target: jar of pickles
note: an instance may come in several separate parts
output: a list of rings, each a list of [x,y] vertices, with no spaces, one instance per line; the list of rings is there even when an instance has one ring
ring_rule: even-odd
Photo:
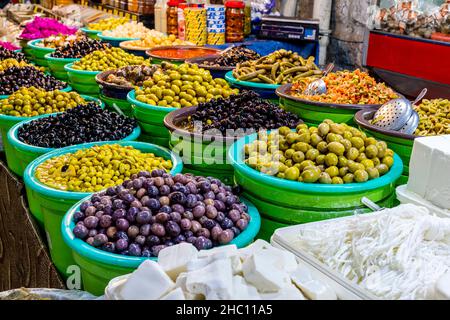
[[[169,0],[167,4],[167,12],[166,16],[167,22],[167,32],[170,36],[172,34],[176,36],[178,35],[178,5],[180,1],[176,0]]]
[[[244,10],[245,6],[244,2],[240,1],[226,1],[225,4],[226,10],[225,14],[226,20],[226,42],[240,42],[244,40],[244,28],[245,14]]]

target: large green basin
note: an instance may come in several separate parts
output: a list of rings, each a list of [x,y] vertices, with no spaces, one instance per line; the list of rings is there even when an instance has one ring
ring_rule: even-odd
[[[48,67],[50,70],[53,76],[60,80],[67,81],[68,79],[67,70],[63,69],[65,65],[80,60],[79,58],[59,58],[51,57],[52,53],[47,53],[44,57],[47,61]]]
[[[46,55],[55,51],[57,49],[53,48],[48,48],[39,46],[38,44],[42,42],[43,39],[34,39],[36,40],[32,40],[28,43],[28,47],[31,48],[32,52],[33,60],[35,64],[46,67],[48,66],[48,62],[45,58],[45,54]]]
[[[273,84],[259,83],[247,81],[243,81],[237,80],[233,75],[231,70],[225,74],[225,80],[230,83],[231,86],[240,90],[244,89],[247,90],[251,90],[257,92],[263,99],[267,99],[277,104],[279,103],[277,94],[275,90],[281,86],[277,84]]]
[[[87,34],[88,37],[92,39],[97,40],[99,39],[98,34],[102,32],[102,31],[88,29],[84,27],[80,29],[80,30]]]
[[[158,156],[161,156],[167,159],[171,159],[173,164],[172,174],[181,173],[183,165],[180,158],[172,153],[167,149],[155,145],[133,141],[121,141],[119,142],[97,142],[67,147],[47,153],[37,158],[28,165],[24,173],[24,178],[29,206],[32,214],[39,221],[43,221],[49,245],[51,257],[56,267],[63,275],[67,275],[67,267],[71,265],[75,264],[70,250],[63,240],[61,233],[61,224],[63,217],[70,208],[76,203],[82,199],[92,194],[84,192],[71,192],[53,189],[40,182],[35,176],[35,171],[38,166],[45,161],[51,158],[93,146],[115,143],[122,145],[128,145],[145,152],[151,152]]]
[[[93,96],[98,97],[100,90],[99,86],[94,77],[102,71],[89,71],[73,69],[72,67],[73,63],[69,63],[64,66],[64,69],[67,71],[69,83],[77,92],[84,94]]]
[[[76,204],[67,212],[61,224],[61,232],[65,243],[69,246],[75,262],[81,270],[83,289],[95,295],[100,295],[104,294],[104,290],[110,280],[116,277],[133,272],[141,263],[147,259],[157,261],[156,257],[147,258],[127,256],[106,252],[91,246],[82,240],[75,237],[72,231],[75,225],[73,221],[73,214],[78,210],[82,202],[89,199],[89,196]],[[241,199],[248,207],[248,212],[251,218],[247,228],[234,239],[229,244],[235,244],[238,248],[242,248],[250,244],[255,238],[260,228],[261,222],[258,211],[250,202],[245,199]]]

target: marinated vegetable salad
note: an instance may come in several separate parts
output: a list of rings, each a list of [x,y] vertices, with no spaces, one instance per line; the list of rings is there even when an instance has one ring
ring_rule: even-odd
[[[304,92],[307,87],[312,81],[317,79],[313,77],[309,77],[301,79],[294,79],[294,83],[291,88],[289,94],[302,99],[311,101],[338,104],[355,104],[374,105],[383,104],[391,100],[399,97],[394,91],[383,83],[377,83],[375,79],[369,76],[368,74],[358,69],[354,71],[339,71],[335,73],[330,73],[322,78],[326,84],[327,90],[327,94],[315,95],[305,95]]]

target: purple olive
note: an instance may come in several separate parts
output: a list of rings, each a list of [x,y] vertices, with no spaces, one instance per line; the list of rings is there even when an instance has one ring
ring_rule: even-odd
[[[223,212],[219,211],[217,214],[217,215],[215,219],[216,221],[220,223],[223,222],[224,218],[225,220],[225,214]]]
[[[170,206],[168,205],[164,205],[158,210],[161,212],[167,213],[168,214],[172,212],[172,210]]]
[[[167,185],[162,185],[159,189],[160,195],[165,196],[169,195],[171,191],[169,186]]]
[[[127,231],[127,236],[128,234],[129,238],[132,238],[133,239],[139,234],[140,230],[138,226],[133,225],[129,227]]]
[[[117,209],[113,212],[112,216],[112,220],[115,221],[122,218],[125,218],[126,214],[127,213],[125,209]]]
[[[102,250],[112,253],[116,252],[115,251],[115,244],[112,242],[108,242],[104,244],[101,248]]]
[[[108,237],[106,235],[102,234],[96,234],[98,235],[94,236],[94,240],[93,244],[95,247],[99,247],[108,242]]]
[[[81,239],[85,239],[88,235],[89,231],[84,225],[78,225],[74,227],[73,232],[75,236],[76,237]]]
[[[191,230],[194,234],[198,232],[202,227],[200,223],[197,221],[193,220],[192,222],[191,220],[192,227],[191,225]]]
[[[190,211],[185,211],[182,215],[182,217],[187,219],[192,220],[194,219],[193,213]]]
[[[130,223],[134,223],[136,221],[136,217],[140,210],[139,209],[135,207],[131,207],[127,212],[125,217]]]
[[[170,203],[175,204],[181,204],[181,205],[185,203],[186,201],[186,196],[184,193],[177,191],[179,192],[173,192],[170,194],[169,195]]]
[[[89,201],[84,201],[80,206],[80,210],[84,212],[88,207],[92,205],[93,204]]]
[[[238,201],[238,200],[237,196],[233,195],[230,195],[229,197],[228,195],[225,201],[226,205],[229,206],[230,206]]]
[[[128,241],[129,239],[129,238],[126,232],[124,231],[117,231],[114,236],[114,240],[116,240],[123,239]]]
[[[100,219],[104,214],[104,212],[102,211],[97,211],[94,216]]]
[[[142,235],[138,235],[137,237],[136,235],[135,242],[140,245],[144,245],[146,240],[146,237]]]
[[[186,241],[186,237],[183,235],[182,234],[178,235],[178,236],[174,238],[174,241],[176,244],[181,243]]]
[[[143,225],[141,224],[146,224],[150,222],[151,214],[150,212],[146,211],[140,211],[136,216],[136,221],[137,223]]]
[[[146,189],[141,187],[136,193],[136,197],[139,199],[143,199],[141,198],[143,197],[147,194],[147,190]]]
[[[213,199],[213,200],[215,199],[215,195],[214,192],[210,191],[204,194],[204,196],[205,199]]]
[[[154,235],[149,235],[146,239],[146,244],[151,247],[155,245],[156,245],[160,244],[160,240],[158,236]]]
[[[188,194],[186,197],[186,200],[185,207],[190,208],[194,208],[198,201],[196,195],[192,194]]]
[[[128,248],[129,251],[129,255],[134,256],[141,256],[141,249],[139,245],[135,243],[131,243]]]
[[[236,227],[238,228],[242,231],[246,229],[248,225],[248,221],[244,219],[239,219],[236,223]]]
[[[115,199],[113,202],[113,209],[121,209],[125,208],[125,206],[122,200],[118,199]]]
[[[141,256],[147,258],[148,258],[152,257],[152,253],[151,250],[147,249],[143,249],[145,250],[142,250]]]
[[[185,185],[188,189],[191,194],[195,194],[194,195],[198,193],[198,189],[195,183],[191,182],[190,182]]]
[[[235,223],[240,219],[241,215],[239,211],[232,209],[234,210],[230,210],[228,214],[228,218],[233,222]]]
[[[151,230],[153,234],[159,237],[161,237],[165,236],[166,232],[164,226],[162,224],[158,223],[154,223],[151,227]]]
[[[154,185],[159,188],[160,187],[163,185],[164,185],[164,178],[160,177],[156,177],[152,180],[154,181]]]
[[[206,205],[214,205],[214,200],[212,199],[208,199],[206,197],[204,201],[203,199],[203,203]]]
[[[207,238],[210,238],[211,235],[209,230],[205,228],[200,228],[196,234],[197,237],[201,237],[200,236]]]
[[[239,235],[241,232],[242,231],[238,228],[234,226],[229,230],[232,230],[234,234],[235,237]]]
[[[156,214],[155,218],[156,222],[160,223],[162,224],[166,222],[170,219],[170,215],[168,213],[162,212],[158,212],[160,213]]]
[[[122,218],[120,219],[118,219],[115,224],[116,224],[116,228],[121,231],[127,231],[129,227],[129,223],[126,219]]]
[[[197,238],[195,236],[191,236],[186,238],[186,242],[193,244],[194,244]]]
[[[202,225],[203,227],[208,229],[210,230],[215,226],[218,224],[213,220],[211,219],[207,219]]]
[[[175,204],[171,206],[172,211],[176,212],[180,214],[184,213],[185,210],[183,206],[179,204]]]
[[[99,220],[97,217],[93,216],[87,216],[83,221],[85,226],[89,229],[93,229],[97,227]]]
[[[142,225],[139,229],[139,233],[144,236],[146,237],[150,234],[151,230],[151,228],[150,224],[147,223],[147,224]]]
[[[166,174],[164,174],[164,181],[165,185],[170,186],[168,187],[172,187],[175,183],[171,176],[169,175],[166,176]]]
[[[103,228],[107,228],[111,226],[112,222],[112,217],[109,215],[104,215],[100,217],[99,221],[99,225]]]
[[[161,206],[166,206],[170,204],[170,200],[169,197],[165,196],[163,196],[159,198],[159,202]]]
[[[160,202],[156,199],[152,198],[150,198],[145,202],[145,206],[146,206],[153,211],[155,211],[159,210],[161,206]]]
[[[95,208],[97,207],[95,207],[91,205],[92,206],[88,206],[85,211],[85,215],[88,216],[93,216],[95,213],[97,209]]]
[[[218,211],[215,206],[211,205],[207,205],[206,208],[206,217],[210,218],[211,219],[215,219],[217,216]]]
[[[193,208],[192,213],[193,211],[193,216],[198,219],[198,218],[202,217],[205,213],[206,212],[206,208],[202,206],[198,205],[197,206]]]
[[[152,247],[152,253],[154,256],[158,256],[160,251],[168,246],[164,245],[157,245]]]
[[[147,171],[141,171],[136,175],[139,177],[143,177],[147,178],[151,176],[151,174]]]
[[[147,188],[147,190],[148,196],[153,198],[158,196],[159,194],[159,190],[157,186],[156,185],[152,185]]]
[[[227,230],[223,230],[219,235],[218,238],[218,242],[223,245],[228,243],[232,241],[234,237],[232,230],[228,229]]]
[[[112,227],[107,228],[106,234],[108,237],[108,238],[112,239],[114,238],[116,233],[117,233],[117,231],[116,227],[110,226]]]
[[[217,241],[218,239],[219,234],[223,231],[221,227],[217,225],[213,227],[210,231],[212,240]]]
[[[78,212],[75,212],[73,216],[73,220],[75,223],[81,220],[84,220],[85,216],[86,215],[82,212],[80,211],[76,211]]]
[[[226,197],[225,193],[217,193],[216,196],[216,200],[223,202],[225,202],[226,198]]]
[[[142,208],[140,207],[142,207],[142,203],[138,200],[135,200],[130,203],[130,207]]]
[[[108,215],[111,215],[113,211],[112,209],[112,205],[106,205],[103,210],[104,213]]]
[[[106,194],[109,196],[113,196],[117,193],[116,192],[114,187],[109,187],[108,189],[107,187]]]
[[[199,236],[195,241],[194,246],[199,250],[210,249],[212,246],[212,242],[211,240],[206,238],[202,236]]]
[[[241,214],[241,218],[246,220],[249,221],[250,221],[250,215],[249,214],[244,212],[244,213]]]
[[[89,237],[85,240],[86,242],[86,243],[92,246],[93,246],[94,238],[95,237]]]
[[[165,226],[168,235],[169,234],[171,237],[175,237],[179,235],[181,231],[181,230],[178,224],[174,221],[168,221]]]
[[[132,185],[134,189],[138,190],[142,188],[142,184],[143,184],[141,179],[135,179],[132,181]]]
[[[170,215],[170,219],[175,222],[178,223],[181,221],[181,214],[177,212],[174,211],[169,214]]]
[[[120,252],[128,248],[128,241],[124,239],[120,239],[115,242],[115,246],[117,250],[118,251]]]
[[[208,181],[204,181],[200,183],[198,187],[199,187],[201,191],[205,193],[209,191],[210,191],[211,187],[211,185]]]
[[[233,222],[228,218],[224,218],[224,219],[220,224],[223,229],[228,229],[234,226]]]

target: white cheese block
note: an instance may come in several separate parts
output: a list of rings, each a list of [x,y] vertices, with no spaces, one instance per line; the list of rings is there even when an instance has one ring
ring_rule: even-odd
[[[261,297],[255,287],[247,283],[243,277],[241,276],[234,276],[233,279],[233,300],[261,300]]]
[[[176,245],[164,248],[159,253],[158,258],[158,262],[162,267],[167,274],[173,279],[171,280],[176,280],[178,274],[187,270],[187,263],[197,258],[198,251],[192,244],[188,243],[181,243]]]
[[[244,260],[253,253],[260,250],[260,249],[267,248],[265,249],[272,247],[269,243],[263,240],[259,239],[256,240],[256,241],[252,243],[248,246],[240,249],[238,250],[242,260]]]
[[[194,262],[188,266],[190,271],[193,268],[198,267],[204,263],[205,266],[207,261],[210,263],[216,260],[225,259],[231,259],[232,267],[233,271],[233,275],[242,274],[242,264],[241,260],[239,256],[239,252],[236,245],[228,245],[224,246],[217,247],[209,250],[204,250],[200,251],[198,257],[200,261]]]
[[[243,274],[246,281],[256,287],[259,292],[277,292],[290,283],[290,278],[288,273],[280,269],[275,267],[272,260],[273,256],[265,250],[256,252],[246,258],[243,264]]]
[[[304,265],[299,265],[295,271],[291,273],[291,279],[294,284],[299,288],[308,299],[315,300],[337,300],[337,296],[333,289],[329,287],[326,283],[313,279],[312,275],[308,269]]]
[[[269,256],[270,254],[272,263],[276,268],[286,271],[288,273],[290,273],[296,270],[298,266],[298,264],[296,260],[295,255],[290,252],[271,246],[272,247],[260,249],[264,252],[266,251]]]
[[[305,300],[305,298],[300,290],[295,286],[291,284],[281,289],[280,291],[272,293],[262,293],[260,297],[264,300]]]
[[[162,297],[161,298],[160,300],[186,300],[185,296],[182,289],[180,288],[176,288],[168,293]]]
[[[203,268],[195,271],[191,271],[187,273],[186,285],[187,291],[193,294],[203,294],[207,299],[220,300],[227,300],[232,299],[233,290],[232,289],[232,274],[231,259],[223,259],[214,261]]]
[[[447,273],[441,276],[437,281],[435,285],[436,296],[435,299],[448,300],[450,300],[450,272],[447,272]]]
[[[433,151],[433,156],[432,163],[428,180],[428,187],[425,194],[425,199],[439,207],[446,209],[450,209],[450,141],[442,137],[444,141],[442,143],[439,147]]]
[[[134,272],[130,274],[128,280],[124,283],[120,293],[124,300],[156,300],[158,299],[174,288],[174,283],[157,262],[150,260],[145,260]]]
[[[428,179],[432,165],[433,159],[433,150],[437,148],[442,144],[442,139],[438,136],[433,137],[426,137],[416,138],[414,141],[412,152],[409,165],[409,169],[410,175],[407,186],[407,189],[425,198],[425,195],[427,187]]]

